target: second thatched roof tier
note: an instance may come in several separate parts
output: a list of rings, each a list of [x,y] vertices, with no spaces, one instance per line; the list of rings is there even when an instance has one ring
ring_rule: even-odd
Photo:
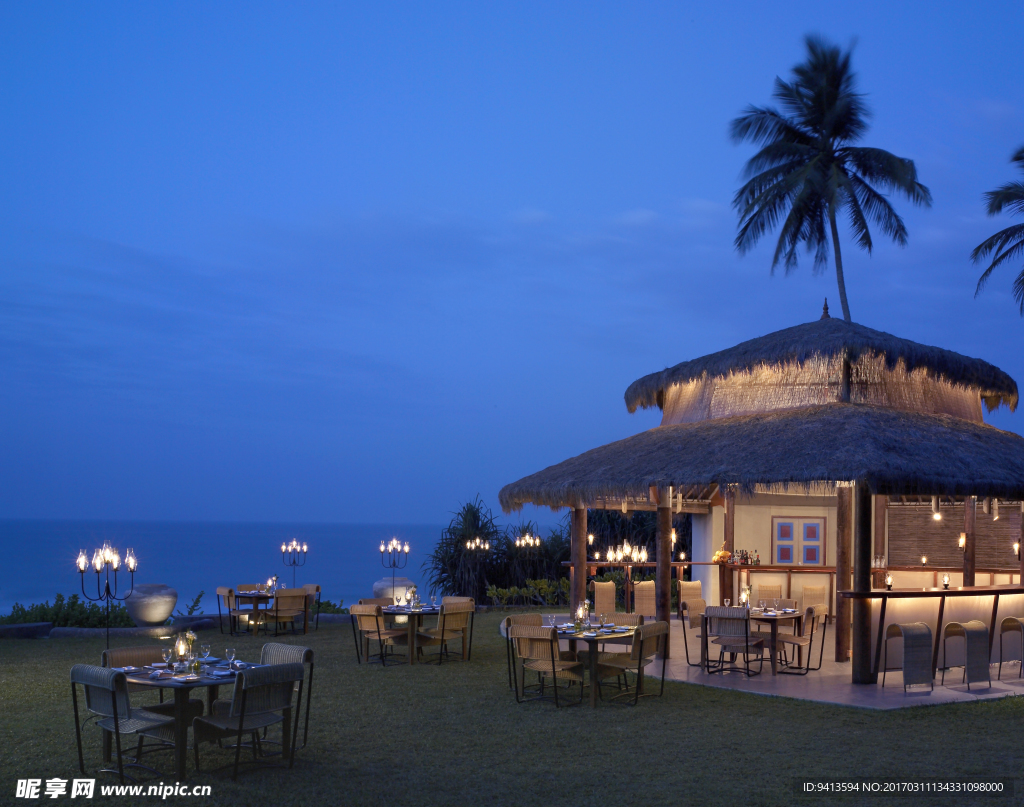
[[[1024,499],[1024,437],[947,415],[924,414],[858,404],[834,403],[818,406],[659,427],[594,449],[505,486],[499,493],[500,506],[508,513],[528,503],[557,507],[645,495],[651,486],[735,485],[751,493],[757,485],[785,489],[855,481],[868,483],[874,493],[894,495],[975,495],[1017,500]]]

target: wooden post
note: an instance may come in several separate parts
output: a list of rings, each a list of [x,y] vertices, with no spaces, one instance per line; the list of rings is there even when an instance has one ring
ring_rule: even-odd
[[[1018,552],[1019,558],[1019,570],[1020,574],[1018,581],[1024,586],[1024,501],[1021,504],[1021,518],[1018,536],[1017,540],[1019,544],[1019,548]]]
[[[837,488],[837,509],[836,530],[837,542],[836,565],[836,591],[850,590],[852,585],[852,550],[853,492],[850,487],[842,486]],[[837,592],[835,616],[835,662],[847,662],[850,658],[850,628],[852,608],[850,599],[839,597]]]
[[[671,488],[658,488],[658,495],[656,549],[656,619],[670,624],[671,604],[672,519],[671,504]],[[669,658],[668,636],[666,636],[663,658]]]
[[[857,592],[871,592],[872,519],[870,487],[864,482],[857,482],[854,489],[853,558],[853,590]],[[852,654],[852,679],[855,684],[877,684],[877,675],[871,662],[871,602],[867,599],[856,599],[852,601],[853,619],[851,650]]]
[[[965,503],[964,532],[966,536],[965,546],[963,554],[963,586],[975,586],[976,550],[976,496],[966,496]]]
[[[888,496],[878,495],[873,497],[874,505],[873,555],[885,557],[886,552],[886,521],[888,501]],[[884,584],[884,570],[878,569],[872,573],[872,588],[881,588]]]
[[[578,607],[586,598],[586,590],[587,576],[586,571],[587,549],[587,507],[575,507],[573,511],[571,537],[571,547],[570,554],[572,561],[573,574],[571,582],[571,593],[570,602],[571,608],[570,621]]]
[[[725,486],[724,497],[724,548],[731,553],[735,553],[735,515],[736,497],[735,486]],[[733,605],[737,605],[734,593],[732,566],[728,565],[722,567],[720,575],[720,602],[724,605],[724,599],[728,597]]]

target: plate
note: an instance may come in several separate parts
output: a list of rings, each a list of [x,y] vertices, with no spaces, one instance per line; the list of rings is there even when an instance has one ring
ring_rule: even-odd
[[[168,667],[167,663],[161,662],[155,662],[148,666],[157,669],[162,669]]]
[[[177,681],[190,682],[198,681],[200,676],[193,674],[188,674],[186,675],[175,675],[173,680]]]

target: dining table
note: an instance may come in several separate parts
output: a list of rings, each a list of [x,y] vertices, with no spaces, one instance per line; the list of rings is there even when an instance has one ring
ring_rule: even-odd
[[[252,610],[253,614],[247,618],[249,626],[259,626],[259,617],[258,613],[262,606],[266,611],[270,609],[274,596],[273,594],[261,589],[262,590],[236,591],[235,596],[236,604],[239,608],[243,605],[250,605]]]
[[[383,607],[382,614],[392,617],[407,616],[408,664],[416,664],[417,649],[416,636],[422,624],[422,620],[425,615],[438,615],[440,611],[440,606],[422,606],[418,608],[407,606],[392,605]],[[467,643],[463,642],[464,648]]]
[[[165,673],[156,678],[152,675],[163,671],[152,667],[125,668],[127,679],[133,685],[173,691],[174,713],[174,735],[175,773],[178,780],[185,779],[188,747],[188,731],[187,710],[192,690],[206,687],[207,693],[206,715],[212,713],[213,702],[218,698],[220,685],[233,685],[239,668],[254,668],[262,665],[235,662],[230,666],[209,666],[197,675],[171,674]],[[290,722],[286,717],[283,741],[284,753],[288,753],[289,734],[287,727]]]
[[[803,613],[797,609],[768,609],[750,608],[750,620],[763,624],[769,624],[770,632],[768,636],[771,666],[771,672],[773,676],[778,674],[778,648],[779,626],[783,623],[790,623],[794,625],[797,632],[801,630],[803,618]],[[802,648],[798,647],[798,653],[802,656]]]
[[[568,649],[575,653],[577,649],[577,642],[586,642],[588,646],[588,669],[590,684],[590,691],[589,698],[591,707],[595,709],[597,705],[598,685],[597,671],[598,661],[598,645],[602,643],[624,643],[631,644],[636,627],[630,626],[617,626],[611,623],[606,623],[599,628],[585,628],[577,632],[574,626],[566,624],[558,627],[557,632],[559,640],[569,640]],[[636,684],[642,691],[642,674]]]

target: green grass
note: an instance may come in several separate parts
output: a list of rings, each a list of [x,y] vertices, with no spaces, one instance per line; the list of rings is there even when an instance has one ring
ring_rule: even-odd
[[[891,712],[857,710],[679,684],[667,684],[664,698],[645,698],[637,708],[609,705],[555,709],[549,702],[517,705],[506,684],[505,647],[496,630],[500,614],[478,615],[472,662],[409,666],[356,665],[350,626],[322,626],[318,632],[283,640],[312,646],[317,654],[310,746],[297,754],[294,770],[249,771],[232,784],[229,771],[210,772],[209,767],[229,762],[229,753],[204,744],[201,774],[189,767],[189,784],[211,784],[213,796],[192,803],[256,805],[594,805],[973,804],[970,798],[934,797],[927,799],[796,798],[793,788],[797,776],[838,779],[942,777],[1007,777],[1020,772],[1024,754],[1020,740],[1024,699],[1010,698],[984,703],[927,707]],[[53,640],[5,640],[0,646],[0,749],[0,804],[13,803],[17,778],[78,777],[68,673],[73,662],[98,662],[103,639]],[[212,643],[215,655],[233,643],[243,660],[255,660],[265,639],[236,638],[205,630],[199,640]],[[99,731],[89,728],[85,738],[87,770],[100,767]],[[150,756],[162,770],[171,770],[169,753]],[[1019,797],[991,800],[995,804],[1022,804]]]

